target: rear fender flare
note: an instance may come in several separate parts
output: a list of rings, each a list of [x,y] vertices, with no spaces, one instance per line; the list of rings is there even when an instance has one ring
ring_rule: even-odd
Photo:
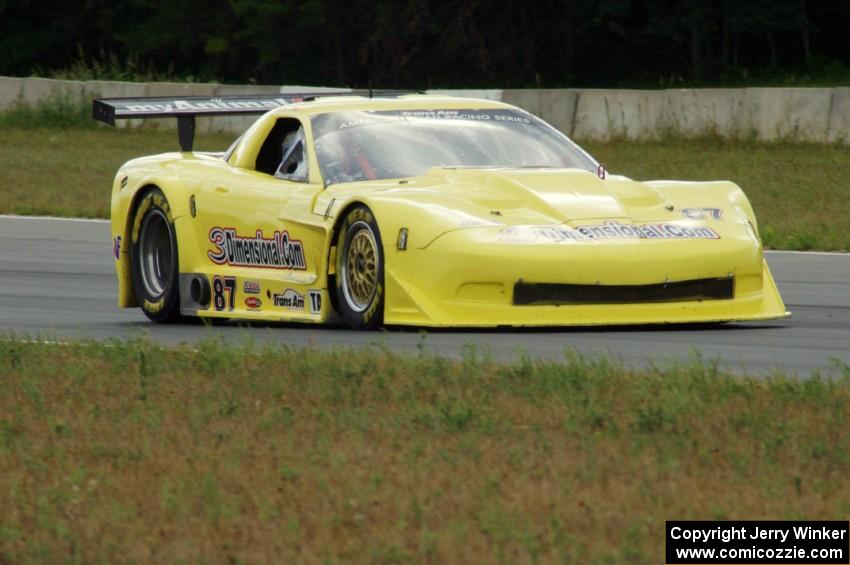
[[[181,249],[185,244],[186,238],[182,236],[183,222],[176,222],[179,218],[189,215],[189,204],[188,197],[184,198],[181,191],[169,186],[167,182],[145,180],[139,185],[130,198],[119,234],[122,238],[121,251],[116,262],[116,269],[119,281],[119,307],[131,307],[138,306],[138,301],[132,288],[131,275],[131,267],[129,248],[131,244],[133,224],[139,201],[149,189],[159,189],[164,194],[169,205],[178,243],[179,271],[183,273],[185,262],[191,257]]]

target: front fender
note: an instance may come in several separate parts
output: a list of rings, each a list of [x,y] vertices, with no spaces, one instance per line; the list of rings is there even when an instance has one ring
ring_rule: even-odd
[[[724,219],[731,221],[750,222],[756,235],[758,235],[758,223],[751,204],[743,191],[736,183],[729,181],[696,182],[678,181],[664,181],[656,180],[643,183],[663,193],[667,199],[675,203],[681,208],[691,206],[704,206],[708,203],[719,208],[733,212]]]
[[[407,248],[423,249],[440,236],[451,231],[467,228],[497,225],[497,222],[489,222],[455,208],[451,208],[433,199],[417,198],[416,199],[385,194],[365,195],[335,202],[334,209],[335,227],[339,224],[351,207],[357,204],[368,206],[376,216],[385,248],[396,247],[400,230],[407,228]]]

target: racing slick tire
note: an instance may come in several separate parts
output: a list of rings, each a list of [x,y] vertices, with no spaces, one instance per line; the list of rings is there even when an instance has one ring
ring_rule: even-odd
[[[338,231],[337,242],[335,288],[338,307],[343,318],[350,327],[361,330],[372,330],[378,328],[383,320],[384,298],[384,260],[381,236],[373,214],[366,206],[358,205],[347,214]]]
[[[131,233],[131,278],[134,292],[142,310],[150,320],[160,323],[173,322],[180,319],[179,305],[178,248],[174,223],[169,204],[164,194],[158,188],[151,188],[140,197],[134,212]]]

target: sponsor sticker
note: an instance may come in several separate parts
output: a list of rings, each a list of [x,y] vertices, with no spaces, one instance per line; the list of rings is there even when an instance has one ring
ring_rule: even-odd
[[[254,296],[245,298],[245,304],[248,309],[255,310],[261,308],[263,302],[258,298]]]
[[[458,225],[458,227],[463,228],[476,227],[489,226],[494,225],[500,223],[498,222],[489,223],[479,220],[462,220]]]
[[[304,310],[305,300],[303,295],[292,289],[286,289],[282,294],[273,294],[273,302],[274,306],[292,310]]]
[[[305,252],[301,240],[292,239],[287,230],[277,231],[269,238],[264,237],[262,230],[257,229],[254,236],[239,236],[235,228],[219,227],[213,227],[209,233],[209,238],[215,249],[208,251],[208,256],[211,261],[220,265],[243,266],[279,269],[306,270]]]
[[[493,110],[449,110],[409,110],[398,112],[406,119],[452,120],[467,121],[495,121],[510,122],[526,124],[532,124],[531,120],[524,116],[507,111]]]
[[[599,225],[581,225],[574,228],[559,225],[551,226],[514,226],[503,228],[500,232],[499,241],[510,243],[551,243],[574,242],[613,239],[720,239],[720,235],[713,229],[703,226],[687,226],[671,223],[635,224],[625,224],[614,221],[609,221]]]
[[[681,211],[683,216],[690,219],[705,219],[710,218],[719,220],[722,219],[722,209],[716,208],[683,208]]]
[[[462,110],[446,109],[444,110],[412,110],[390,111],[364,112],[354,118],[338,123],[338,130],[344,130],[352,128],[395,122],[409,122],[414,123],[420,120],[440,120],[463,121],[492,122],[508,122],[526,125],[536,125],[532,120],[516,112],[501,110]]]
[[[238,100],[232,100],[217,98],[212,98],[204,101],[176,100],[158,103],[139,102],[135,103],[127,103],[123,109],[136,112],[165,112],[188,111],[218,110],[271,109],[301,100],[281,97],[272,100],[247,98]]]
[[[122,236],[116,236],[113,240],[113,255],[115,260],[119,260],[121,248]]]
[[[260,294],[261,287],[259,282],[251,280],[244,280],[243,283],[243,293],[248,294]]]
[[[234,307],[236,291],[236,278],[232,276],[223,276],[215,275],[212,280],[213,294],[213,304],[215,311],[233,311]]]
[[[309,303],[310,307],[310,314],[317,314],[321,313],[322,303],[322,291],[317,289],[310,289],[308,292]]]

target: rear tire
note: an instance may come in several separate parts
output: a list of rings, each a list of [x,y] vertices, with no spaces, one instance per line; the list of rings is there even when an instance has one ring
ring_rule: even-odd
[[[352,328],[362,330],[372,330],[378,328],[383,320],[384,298],[384,260],[382,243],[379,229],[371,211],[366,206],[357,206],[348,213],[340,227],[337,239],[336,270],[335,281],[337,302],[343,319]]]
[[[140,198],[134,212],[131,234],[131,276],[134,292],[142,310],[151,321],[165,323],[179,320],[179,298],[178,253],[176,233],[169,204],[161,190],[154,188],[145,192]]]

